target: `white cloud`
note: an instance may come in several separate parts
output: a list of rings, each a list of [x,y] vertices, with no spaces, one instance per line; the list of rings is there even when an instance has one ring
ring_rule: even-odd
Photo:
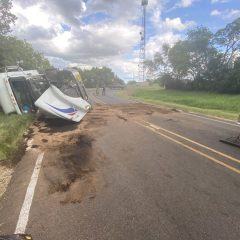
[[[84,1],[82,0],[30,0],[15,0],[13,5],[19,5],[24,11],[27,10],[32,7],[40,6],[41,10],[41,14],[43,12],[52,16],[52,18],[61,18],[61,20],[68,23],[69,24],[78,25],[80,16],[84,13],[86,9],[86,5]],[[31,9],[29,13],[31,14],[34,19],[38,18],[40,21],[41,17],[40,15],[39,15]]]
[[[19,21],[17,22],[17,26],[23,28],[27,25],[43,26],[44,28],[48,28],[55,22],[54,17],[54,16],[49,15],[49,14],[41,9],[41,4],[37,3],[36,5],[30,6],[26,8],[21,7],[20,5],[14,4],[13,5],[12,12],[16,15],[17,15]],[[22,21],[24,18],[24,26]]]
[[[51,39],[51,42],[53,46],[56,50],[57,51],[64,54],[67,49],[68,49],[71,44],[72,32],[68,31],[64,31],[66,32],[62,32],[55,37]]]
[[[87,6],[88,12],[88,13],[103,12],[109,14],[110,14],[113,19],[117,19],[118,21],[122,20],[123,21],[128,21],[133,19],[137,19],[140,15],[141,13],[140,9],[141,5],[140,6],[141,1],[139,0],[130,0],[132,1],[126,0],[113,0],[115,1],[107,0],[90,0]],[[161,6],[163,1],[161,0],[150,0],[147,7],[149,11]]]
[[[180,40],[181,36],[179,34],[175,34],[172,32],[166,32],[166,33],[159,35],[151,37],[148,42],[146,46],[147,51],[146,54],[149,59],[153,58],[154,54],[162,50],[162,45],[166,43],[170,45],[171,46],[176,42],[179,40]]]
[[[211,0],[212,5],[213,4],[218,3],[226,3],[232,0]]]
[[[50,63],[56,67],[57,68],[62,69],[70,66],[71,63],[69,61],[65,61],[64,59],[56,57],[50,56],[46,56]]]
[[[212,16],[220,17],[221,18],[226,20],[230,20],[235,19],[239,17],[240,17],[240,10],[238,9],[228,9],[221,11],[220,11],[216,9],[214,10],[209,14]]]
[[[48,53],[49,51],[53,54],[64,56],[69,60],[71,60],[71,55],[75,58],[81,59],[83,57],[85,61],[89,57],[101,57],[119,54],[129,50],[138,42],[139,36],[139,27],[135,25],[118,22],[99,23],[82,25],[77,27],[73,26],[70,31],[64,31],[61,25],[62,19],[57,17],[56,15],[50,14],[43,9],[42,9],[40,4],[32,5],[26,8],[22,8],[20,5],[14,4],[13,13],[19,17],[15,27],[13,29],[13,33],[19,37],[30,41],[33,45],[39,49],[43,47],[42,51]],[[48,39],[42,34],[44,28],[45,32],[45,36],[51,30],[52,35],[49,34]],[[42,40],[47,40],[48,44]]]
[[[214,10],[210,13],[212,17],[213,16],[220,16],[221,14],[222,13],[218,10],[216,9]]]
[[[126,80],[136,80],[136,78],[138,74],[138,58],[130,59],[132,60],[128,60],[121,58],[123,59],[113,59],[113,61],[111,63],[110,67],[113,67],[118,74],[128,76],[128,79]]]
[[[193,0],[181,0],[178,5],[181,7],[188,7],[192,5],[193,4]]]
[[[182,20],[178,17],[173,19],[168,18],[167,17],[163,23],[163,25],[166,29],[170,30],[171,29],[181,31],[186,29],[190,27],[195,25],[196,23],[193,21],[188,21],[184,23],[183,24]]]
[[[226,15],[225,18],[229,18],[232,19],[240,17],[240,10],[238,9],[229,9],[231,10],[227,10],[225,11]]]
[[[158,8],[154,9],[152,14],[151,21],[155,26],[158,26],[161,22],[161,10],[157,7]]]

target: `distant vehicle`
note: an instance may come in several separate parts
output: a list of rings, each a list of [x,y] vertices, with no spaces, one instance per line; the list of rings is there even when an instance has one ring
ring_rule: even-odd
[[[75,122],[79,122],[91,108],[91,105],[85,100],[86,96],[79,92],[76,96],[70,96],[62,91],[64,87],[66,91],[75,87],[71,85],[71,80],[76,81],[68,69],[65,73],[71,76],[71,79],[61,78],[54,85],[54,81],[49,81],[45,75],[39,74],[37,70],[25,71],[18,67],[6,67],[6,71],[4,73],[0,73],[0,104],[5,114],[15,113],[19,114],[30,113],[34,113],[39,110],[48,116],[57,117]],[[59,76],[65,75],[63,74]]]
[[[125,88],[125,86],[120,84],[115,84],[110,87],[112,90],[121,90]]]

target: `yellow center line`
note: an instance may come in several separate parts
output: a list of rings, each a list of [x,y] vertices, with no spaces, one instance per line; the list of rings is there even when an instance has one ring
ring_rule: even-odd
[[[149,126],[147,126],[139,122],[135,122],[139,125],[150,130],[155,133],[162,136],[163,137],[176,143],[198,154],[205,157],[210,160],[236,173],[240,174],[240,170],[225,163],[200,151],[185,144],[175,139],[164,134]]]
[[[157,126],[149,122],[145,121],[148,125],[156,130],[162,130],[173,135],[185,140],[199,146],[208,150],[217,154],[226,158],[235,162],[240,163],[240,160],[235,158],[231,156],[218,151],[207,146],[194,141],[190,139],[178,134],[163,128],[159,126]]]

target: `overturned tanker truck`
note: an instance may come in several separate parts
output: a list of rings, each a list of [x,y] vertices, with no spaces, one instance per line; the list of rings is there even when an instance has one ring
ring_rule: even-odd
[[[75,122],[80,122],[81,120],[91,108],[91,105],[87,102],[88,98],[87,94],[79,73],[73,69],[66,69],[61,71],[54,69],[47,71],[46,74],[39,74],[38,70],[24,71],[18,67],[12,66],[14,67],[6,67],[5,72],[0,73],[0,105],[4,113],[7,114],[16,113],[20,115],[28,113],[35,113],[39,111],[48,117],[62,118],[63,119]]]

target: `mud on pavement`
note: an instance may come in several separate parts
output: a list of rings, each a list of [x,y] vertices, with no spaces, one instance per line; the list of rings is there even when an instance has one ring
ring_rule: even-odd
[[[107,161],[104,154],[96,143],[98,138],[107,130],[108,122],[114,120],[127,122],[133,119],[140,118],[157,113],[166,114],[170,112],[169,110],[150,107],[143,104],[133,104],[124,106],[116,106],[98,105],[88,114],[80,124],[75,124],[56,119],[41,119],[35,122],[31,130],[34,134],[32,148],[36,148],[45,152],[45,156],[42,169],[44,178],[48,186],[48,195],[53,196],[63,204],[72,203],[79,203],[85,198],[95,198],[97,192],[107,185],[105,182],[102,170]]]
[[[45,152],[45,156],[42,168],[44,179],[48,186],[48,195],[58,199],[63,204],[81,202],[84,197],[94,198],[96,194],[97,188],[101,188],[104,184],[103,178],[101,173],[100,168],[104,163],[105,158],[100,149],[96,147],[94,143],[96,138],[99,134],[99,129],[107,123],[107,116],[102,115],[100,120],[94,120],[94,113],[89,113],[80,124],[76,124],[58,119],[41,119],[35,122],[32,128],[34,135],[32,145],[31,147],[39,150]]]

